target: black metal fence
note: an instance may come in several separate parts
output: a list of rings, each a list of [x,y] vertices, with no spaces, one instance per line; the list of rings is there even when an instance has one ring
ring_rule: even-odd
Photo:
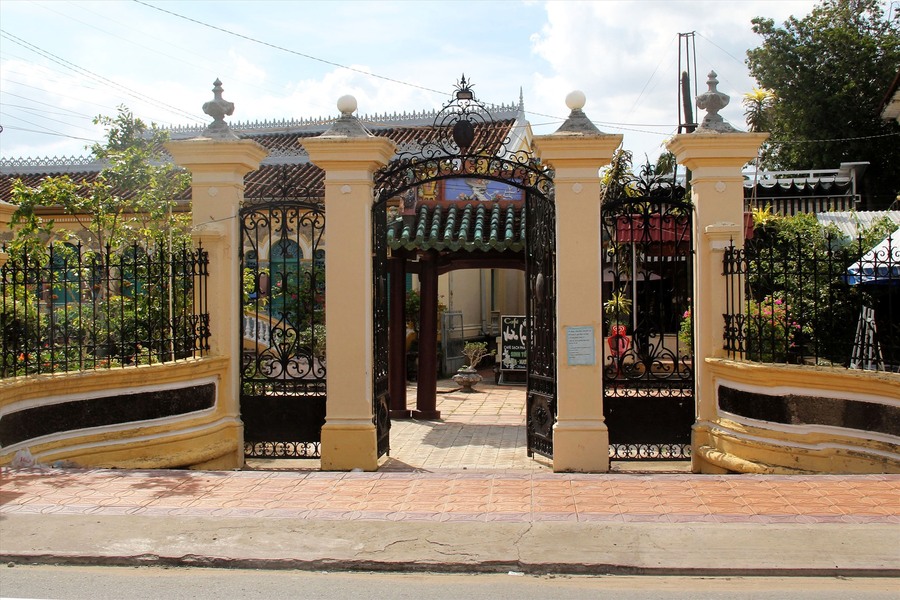
[[[203,355],[209,348],[207,300],[208,254],[201,248],[194,249],[185,244],[170,252],[164,249],[150,252],[136,244],[117,252],[108,247],[100,251],[64,243],[55,243],[40,251],[11,258],[0,270],[0,334],[0,376],[7,377],[30,374],[99,369],[170,361]]]
[[[851,241],[834,231],[816,232],[797,230],[748,240],[744,249],[727,248],[724,260],[724,273],[728,279],[728,312],[725,316],[725,347],[730,357],[758,362],[840,366],[851,368],[900,372],[900,235],[889,236],[879,243],[871,235]]]

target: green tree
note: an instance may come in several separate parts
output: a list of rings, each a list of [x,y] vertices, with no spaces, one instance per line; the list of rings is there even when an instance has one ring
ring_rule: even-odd
[[[53,282],[49,298],[38,312],[39,296],[32,281],[4,281],[0,324],[7,339],[14,334],[19,346],[41,348],[39,356],[22,351],[24,369],[56,366],[63,370],[85,367],[100,359],[131,363],[170,359],[191,354],[191,325],[180,316],[192,304],[189,216],[174,209],[189,185],[191,176],[167,160],[162,147],[169,134],[135,117],[126,107],[120,107],[116,117],[97,117],[94,122],[105,126],[105,141],[92,146],[92,156],[105,165],[97,175],[76,180],[68,176],[46,177],[34,188],[17,179],[13,184],[11,201],[18,206],[11,219],[15,231],[9,249],[12,275],[43,269]],[[64,230],[40,215],[47,210],[71,216],[78,227]],[[62,242],[82,242],[81,250]]]
[[[758,223],[747,245],[751,258],[747,280],[749,302],[747,315],[748,357],[752,360],[783,362],[813,355],[839,362],[850,355],[860,304],[866,303],[868,291],[862,286],[850,286],[843,278],[847,267],[896,228],[896,224],[885,217],[860,233],[857,239],[845,238],[834,225],[823,229],[812,214],[799,214],[789,217],[774,216]]]
[[[872,208],[886,207],[894,201],[900,188],[900,129],[895,122],[884,121],[879,114],[880,103],[900,64],[900,20],[887,21],[878,0],[825,0],[803,18],[791,17],[779,28],[772,19],[761,17],[753,19],[753,31],[762,37],[762,45],[747,52],[749,71],[761,86],[775,93],[771,107],[764,107],[762,123],[773,134],[763,156],[763,166],[772,169],[802,169],[835,168],[842,162],[869,161],[871,165],[864,176],[865,190]]]
[[[186,232],[187,218],[174,212],[177,200],[189,186],[190,175],[164,158],[163,145],[169,134],[153,125],[148,126],[125,107],[120,107],[116,117],[98,116],[93,122],[103,125],[106,131],[104,143],[92,146],[92,156],[105,164],[97,177],[74,181],[69,176],[45,177],[37,187],[30,187],[17,180],[13,183],[11,202],[19,206],[12,217],[12,224],[17,227],[11,246],[13,255],[26,249],[34,257],[52,233],[61,234],[52,221],[45,221],[39,216],[40,208],[57,207],[64,213],[74,218],[80,230],[73,233],[89,246],[100,250],[109,244],[115,251],[137,243],[152,253],[154,248],[167,246],[172,232],[176,234]]]

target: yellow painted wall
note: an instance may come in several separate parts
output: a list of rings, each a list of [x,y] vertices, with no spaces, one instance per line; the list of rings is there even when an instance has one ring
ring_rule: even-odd
[[[174,468],[179,467],[240,468],[233,457],[244,454],[240,441],[241,424],[219,400],[220,383],[227,364],[227,357],[191,359],[174,363],[95,371],[64,373],[13,378],[0,381],[0,416],[23,409],[89,398],[144,392],[182,383],[186,386],[213,381],[217,387],[217,400],[213,408],[177,416],[56,433],[0,449],[0,466],[9,464],[19,449],[27,448],[39,463],[46,464],[62,461],[83,467],[126,468]]]
[[[801,472],[840,473],[900,473],[900,437],[886,434],[832,426],[776,423],[752,419],[724,412],[716,406],[714,418],[695,426],[693,448],[695,464],[701,472],[728,472],[782,473]],[[773,396],[786,393],[878,403],[900,408],[900,374],[821,367],[790,365],[771,365],[721,359],[706,359],[717,390],[722,385]]]

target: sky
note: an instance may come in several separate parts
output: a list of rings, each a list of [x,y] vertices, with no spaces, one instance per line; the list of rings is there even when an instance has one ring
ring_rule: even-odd
[[[473,83],[476,97],[487,104],[518,103],[521,89],[526,113],[536,134],[551,134],[567,116],[566,95],[577,88],[586,94],[585,112],[602,132],[624,134],[624,147],[632,151],[638,164],[661,153],[663,142],[677,131],[679,52],[691,51],[690,69],[702,94],[709,70],[718,72],[719,90],[731,96],[731,104],[719,113],[738,129],[746,129],[740,99],[756,85],[745,66],[746,51],[762,43],[750,24],[759,15],[781,23],[790,16],[804,17],[816,5],[813,1],[761,0],[513,1],[306,1],[0,0],[0,159],[85,156],[91,143],[102,140],[104,130],[91,122],[98,115],[114,115],[123,104],[143,120],[163,126],[209,124],[201,105],[212,98],[213,80],[223,81],[224,98],[236,104],[230,122],[337,117],[336,99],[347,93],[357,97],[359,117],[439,109],[450,97],[461,74]]]

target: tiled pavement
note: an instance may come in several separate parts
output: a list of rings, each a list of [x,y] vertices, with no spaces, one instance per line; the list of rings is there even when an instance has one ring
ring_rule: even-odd
[[[24,514],[113,516],[119,515],[293,518],[316,520],[465,521],[485,522],[586,521],[679,523],[900,523],[900,475],[830,476],[700,476],[676,474],[636,475],[601,475],[536,473],[435,472],[429,473],[347,473],[268,471],[217,472],[81,470],[42,470],[3,470],[0,486],[0,515]]]

